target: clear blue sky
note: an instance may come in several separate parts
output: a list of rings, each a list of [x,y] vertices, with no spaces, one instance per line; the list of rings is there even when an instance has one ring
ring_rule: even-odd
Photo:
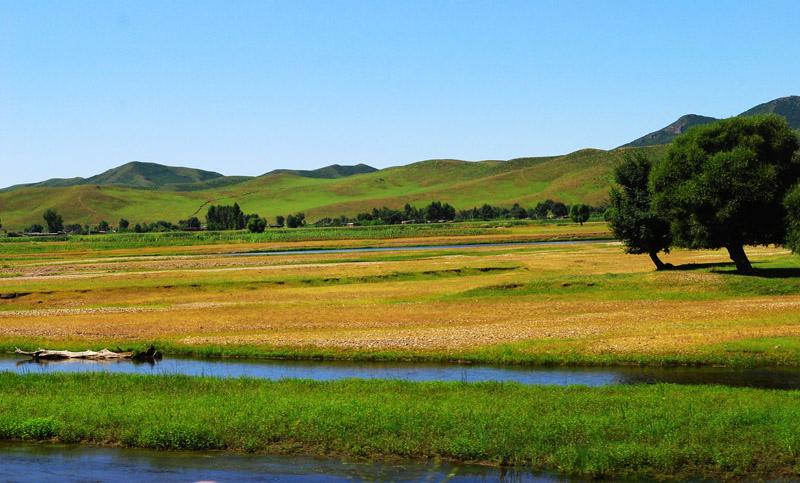
[[[610,149],[662,127],[688,112],[724,118],[778,97],[799,94],[800,2],[756,1],[617,2],[611,1],[317,1],[0,1],[0,187],[58,177],[89,176],[134,160],[214,170],[227,175],[258,175],[276,168],[312,169],[330,164],[365,163],[379,168],[435,158],[475,160],[563,154],[587,147]]]

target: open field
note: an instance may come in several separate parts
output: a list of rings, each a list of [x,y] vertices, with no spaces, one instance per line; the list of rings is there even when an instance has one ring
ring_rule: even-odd
[[[231,257],[220,253],[230,250],[351,245],[352,241],[265,242],[257,245],[211,245],[114,248],[112,244],[88,248],[79,238],[73,251],[69,242],[29,242],[37,251],[16,243],[4,244],[0,284],[0,346],[94,348],[155,342],[171,352],[288,357],[418,359],[524,363],[621,363],[800,364],[800,260],[784,249],[768,247],[747,249],[760,276],[736,276],[724,251],[676,251],[663,258],[680,269],[656,273],[647,257],[625,255],[618,244],[461,248],[427,251],[267,255]],[[497,229],[507,233],[456,237],[459,241],[533,240],[560,228],[526,225]],[[454,239],[444,237],[372,240],[372,244],[423,244]],[[603,230],[587,225],[594,234]]]

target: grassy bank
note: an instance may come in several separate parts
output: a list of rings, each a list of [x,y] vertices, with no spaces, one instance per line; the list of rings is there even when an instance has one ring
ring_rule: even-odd
[[[0,338],[0,353],[13,353],[15,348],[31,351],[41,348],[78,351],[122,348],[126,352],[143,349],[152,344],[169,357],[238,358],[281,360],[447,363],[468,364],[548,366],[705,366],[743,368],[782,366],[800,366],[800,341],[797,337],[741,339],[734,341],[700,346],[685,352],[598,354],[581,350],[579,346],[568,340],[544,342],[530,341],[446,351],[431,351],[355,348],[322,348],[315,346],[277,346],[268,344],[250,345],[235,344],[227,345],[212,344],[188,345],[171,340],[157,340],[134,342],[127,340],[55,340],[43,338],[12,338]]]
[[[456,460],[518,465],[584,475],[635,475],[681,477],[698,475],[727,478],[797,476],[800,441],[800,393],[717,387],[647,386],[618,386],[605,388],[530,386],[502,383],[423,383],[351,380],[328,382],[299,380],[269,381],[249,379],[225,380],[176,376],[140,376],[101,374],[16,375],[4,372],[0,377],[0,438],[49,440],[111,444],[164,449],[221,449],[296,454],[426,458],[438,456]]]

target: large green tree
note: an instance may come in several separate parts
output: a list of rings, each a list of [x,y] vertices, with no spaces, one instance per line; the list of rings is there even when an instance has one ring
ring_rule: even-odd
[[[626,154],[622,162],[614,167],[614,178],[617,186],[613,186],[609,193],[610,208],[605,215],[615,237],[622,241],[626,252],[632,254],[648,254],[658,270],[664,270],[667,266],[658,258],[658,252],[663,251],[668,252],[672,240],[669,223],[655,214],[651,208],[651,194],[649,180],[652,165],[650,159],[638,152],[632,155]]]
[[[744,251],[744,245],[783,244],[786,238],[786,210],[782,202],[788,190],[800,177],[800,164],[792,155],[798,148],[797,133],[791,129],[783,118],[775,115],[730,118],[710,125],[694,127],[675,139],[662,161],[654,165],[651,178],[654,212],[670,222],[675,245],[695,249],[709,249],[726,248],[740,273],[752,273],[753,269]]]

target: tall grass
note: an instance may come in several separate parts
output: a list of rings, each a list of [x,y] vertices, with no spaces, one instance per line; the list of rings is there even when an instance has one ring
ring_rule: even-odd
[[[727,478],[797,476],[800,451],[800,393],[704,386],[685,387],[669,385],[592,388],[582,387],[526,386],[508,383],[461,383],[347,380],[332,382],[297,380],[214,379],[179,376],[141,376],[95,373],[85,374],[19,375],[0,373],[0,438],[102,443],[162,449],[213,449],[375,457],[396,456],[419,458],[439,457],[506,465],[520,465],[584,475],[706,476]]]

